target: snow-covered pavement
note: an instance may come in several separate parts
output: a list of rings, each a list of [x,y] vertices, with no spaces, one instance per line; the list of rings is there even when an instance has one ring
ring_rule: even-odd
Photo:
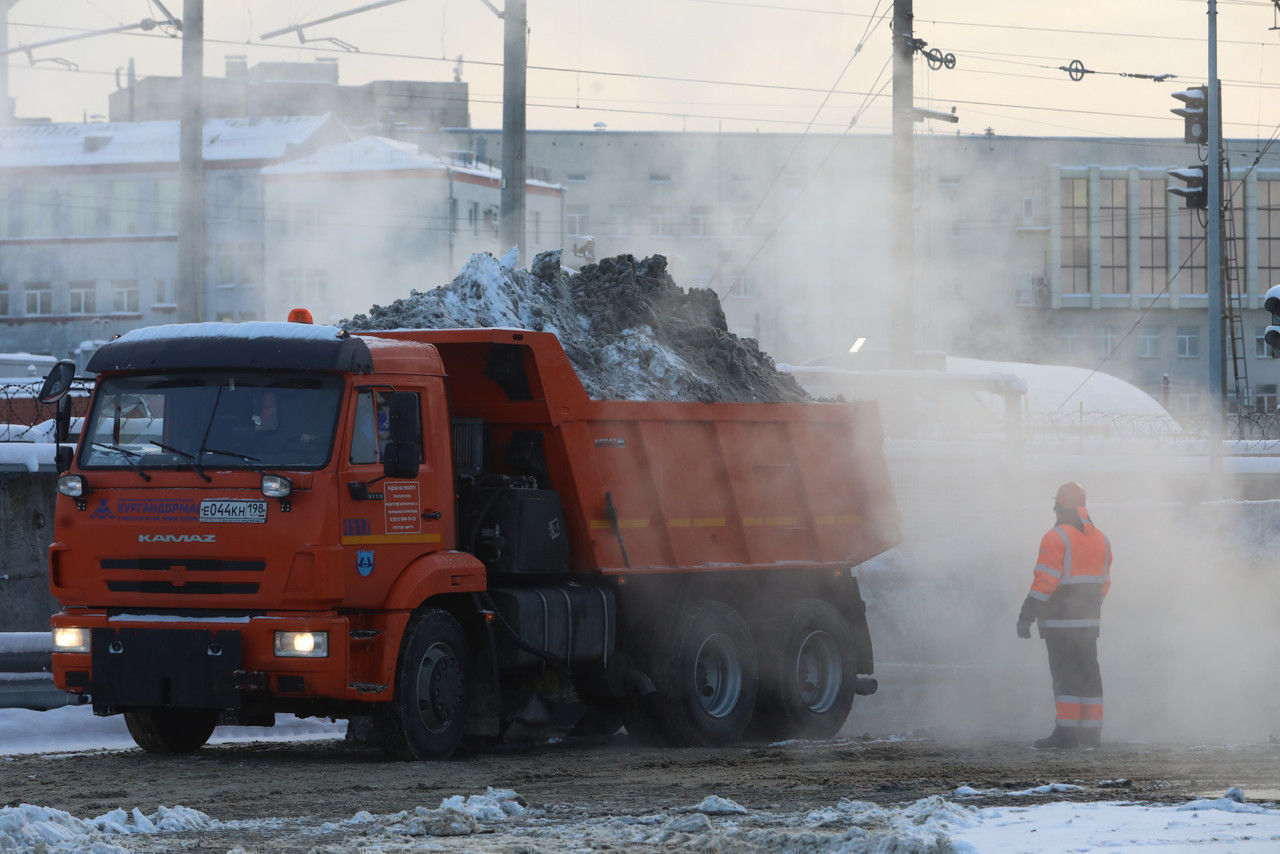
[[[101,815],[76,816],[40,799],[34,780],[30,791],[7,791],[10,806],[0,807],[0,851],[38,851],[53,854],[115,854],[189,849],[265,851],[287,839],[291,850],[372,853],[422,848],[453,851],[496,850],[707,850],[811,852],[952,850],[957,851],[1035,852],[1155,849],[1226,851],[1280,850],[1280,808],[1269,802],[1253,802],[1237,789],[1218,797],[1168,804],[1131,801],[1066,801],[1112,781],[1084,787],[1077,781],[1050,782],[1022,789],[975,788],[958,781],[945,793],[895,805],[845,799],[815,808],[787,808],[787,792],[778,791],[775,804],[763,809],[722,797],[711,782],[699,797],[655,801],[650,809],[603,810],[597,802],[530,801],[509,788],[459,792],[442,800],[395,812],[380,811],[377,790],[370,790],[366,807],[338,820],[290,815],[212,815],[183,804],[125,803]],[[69,707],[48,712],[0,711],[0,761],[17,762],[21,754],[135,750],[120,718],[97,718],[85,707]],[[344,724],[285,717],[274,729],[225,728],[214,741],[334,739],[342,736]]]
[[[1280,843],[1280,810],[1223,798],[1172,807],[1113,802],[1076,803],[1056,802],[1024,806],[976,808],[933,796],[897,808],[850,800],[808,812],[756,811],[712,794],[697,804],[639,814],[599,817],[579,804],[529,805],[513,790],[490,789],[482,793],[448,797],[438,805],[382,815],[363,810],[342,821],[319,823],[283,819],[217,820],[181,805],[152,812],[118,810],[92,819],[81,819],[58,810],[28,805],[0,808],[0,849],[8,851],[90,852],[96,854],[174,849],[191,845],[235,848],[236,840],[286,836],[328,852],[379,852],[421,847],[436,850],[512,850],[533,845],[537,850],[733,850],[786,852],[919,851],[1075,852],[1105,849],[1190,849],[1213,851],[1275,850]]]

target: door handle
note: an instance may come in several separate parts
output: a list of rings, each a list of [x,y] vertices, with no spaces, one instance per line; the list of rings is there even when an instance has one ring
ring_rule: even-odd
[[[423,519],[433,520],[437,520],[442,517],[442,513],[439,511],[427,511],[422,514]]]

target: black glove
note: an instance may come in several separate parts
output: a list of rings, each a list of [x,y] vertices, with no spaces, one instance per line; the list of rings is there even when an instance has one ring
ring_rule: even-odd
[[[1018,638],[1029,639],[1031,636],[1030,628],[1031,624],[1030,621],[1020,620],[1017,623],[1016,629]]]

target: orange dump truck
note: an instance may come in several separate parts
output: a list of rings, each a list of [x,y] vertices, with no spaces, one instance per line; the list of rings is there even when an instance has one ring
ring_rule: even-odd
[[[102,347],[88,365],[99,377],[75,456],[64,455],[50,565],[52,592],[64,609],[53,617],[55,683],[90,699],[97,715],[123,714],[139,746],[162,754],[197,750],[218,724],[265,725],[279,712],[341,718],[370,716],[377,742],[393,757],[448,757],[463,740],[518,740],[628,728],[682,744],[724,744],[751,732],[767,738],[832,735],[845,722],[855,694],[874,692],[872,650],[854,566],[897,543],[897,521],[875,405],[631,402],[590,400],[554,334],[506,330],[422,330],[349,334],[334,327],[265,323],[175,325],[134,331]],[[43,396],[55,400],[75,369],[66,362],[51,373]]]

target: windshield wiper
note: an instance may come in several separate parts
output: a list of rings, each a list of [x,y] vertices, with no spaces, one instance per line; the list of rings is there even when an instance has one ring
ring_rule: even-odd
[[[190,469],[198,474],[207,482],[212,482],[212,478],[201,468],[197,461],[196,456],[177,448],[155,440],[149,440],[149,443],[188,460]]]
[[[90,443],[91,446],[119,453],[129,468],[137,473],[144,481],[150,482],[152,477],[144,471],[133,461],[132,457],[141,457],[141,453],[124,448],[119,445],[94,441]]]
[[[260,458],[233,451],[229,451],[211,448],[204,448],[203,453],[208,454],[212,454],[237,458],[248,464],[251,469],[261,474],[269,473],[259,466],[253,464],[263,462]]]

